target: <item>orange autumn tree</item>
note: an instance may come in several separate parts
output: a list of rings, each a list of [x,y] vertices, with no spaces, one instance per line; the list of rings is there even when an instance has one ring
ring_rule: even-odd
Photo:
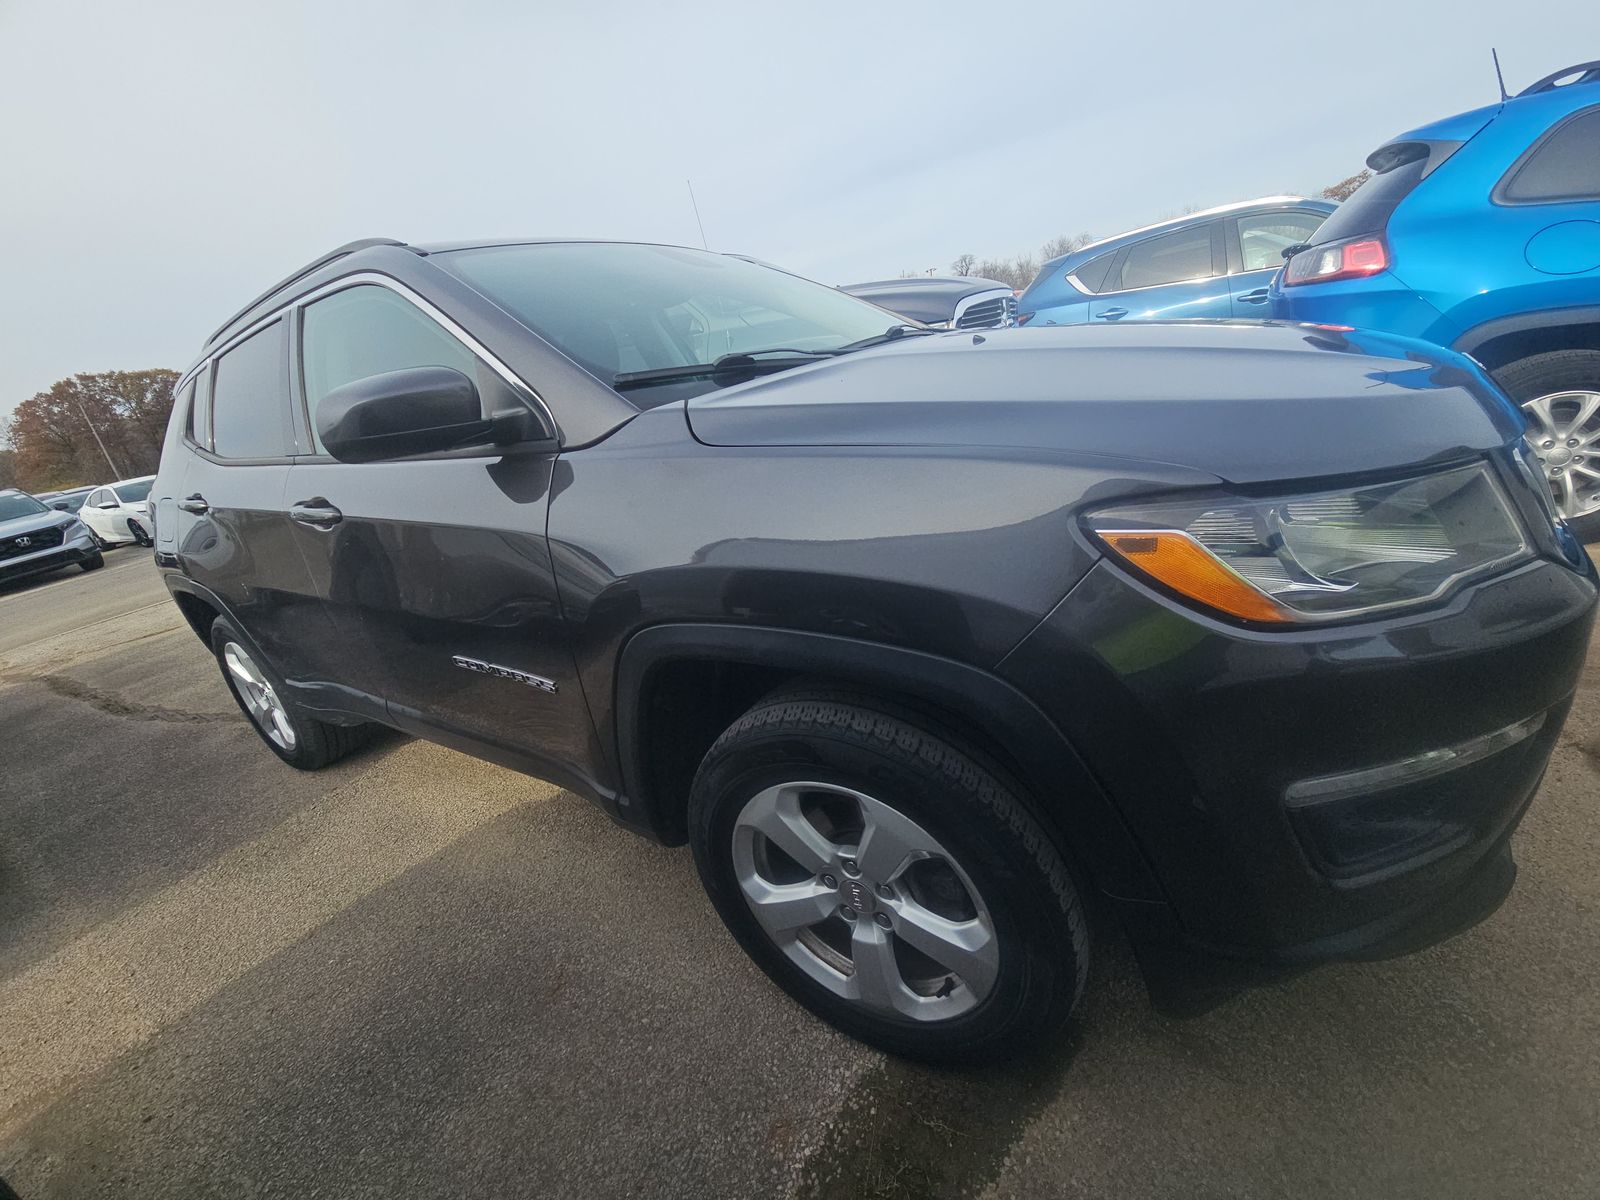
[[[37,491],[98,483],[111,479],[152,473],[156,467],[178,373],[164,369],[77,374],[18,404],[6,430],[13,452],[9,469],[19,486]]]

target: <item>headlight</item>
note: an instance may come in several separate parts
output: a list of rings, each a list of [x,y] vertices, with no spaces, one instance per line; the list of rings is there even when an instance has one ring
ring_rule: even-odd
[[[1435,600],[1460,582],[1532,555],[1524,531],[1486,464],[1480,463],[1418,478],[1284,498],[1161,503],[1103,511],[1088,518],[1094,533],[1119,560],[1191,601],[1239,619],[1272,624],[1327,622]]]

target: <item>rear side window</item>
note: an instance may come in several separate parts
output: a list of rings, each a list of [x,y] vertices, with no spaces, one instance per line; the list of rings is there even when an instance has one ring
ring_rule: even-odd
[[[282,457],[292,453],[288,399],[286,327],[281,319],[226,352],[216,361],[211,409],[213,449],[219,457],[241,459]]]
[[[195,381],[191,379],[179,392],[176,403],[185,414],[185,436],[190,442],[198,442],[195,432],[196,428],[196,413],[194,403]]]
[[[1242,271],[1247,272],[1283,266],[1282,251],[1290,246],[1309,242],[1323,222],[1321,214],[1289,211],[1239,217],[1236,221]]]
[[[1095,258],[1072,273],[1073,277],[1088,291],[1094,293],[1103,290],[1107,277],[1117,253],[1113,251]]]
[[[1571,116],[1551,130],[1514,165],[1498,187],[1495,200],[1511,204],[1600,199],[1600,108],[1592,108]]]
[[[1146,239],[1130,247],[1123,263],[1119,285],[1121,289],[1134,289],[1213,276],[1212,238],[1211,225],[1205,224]]]
[[[449,367],[475,379],[477,358],[467,347],[399,294],[379,285],[359,285],[338,292],[308,306],[303,313],[302,336],[304,386],[313,437],[319,453],[324,451],[316,421],[318,405],[329,392],[355,380],[402,369],[431,366]]]

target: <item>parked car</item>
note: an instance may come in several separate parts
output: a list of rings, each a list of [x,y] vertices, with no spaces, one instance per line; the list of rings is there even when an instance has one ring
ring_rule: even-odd
[[[156,561],[175,600],[269,750],[291,766],[317,769],[351,751],[372,724],[392,726],[571,787],[634,831],[691,848],[712,905],[754,961],[804,1005],[854,1035],[901,1054],[978,1061],[1029,1046],[1072,1012],[1089,967],[1089,893],[1126,928],[1159,998],[1198,960],[1209,974],[1398,952],[1436,940],[1495,909],[1514,878],[1509,839],[1542,774],[1572,699],[1596,609],[1596,569],[1556,522],[1522,444],[1520,415],[1468,358],[1406,340],[1261,322],[932,333],[907,326],[845,293],[732,257],[673,247],[590,242],[405,244],[369,240],[322,257],[228,318],[179,381],[157,482]],[[725,350],[726,322],[706,355],[707,315],[743,312],[762,336]],[[590,887],[626,892],[626,876],[597,866]]]
[[[1531,445],[1541,461],[1557,508],[1584,540],[1600,540],[1600,63],[1588,63],[1548,76],[1507,101],[1415,129],[1386,142],[1366,160],[1374,174],[1291,260],[1272,293],[1273,312],[1290,320],[1346,324],[1402,333],[1469,353],[1486,367],[1529,416]]]
[[[152,545],[148,496],[156,476],[145,476],[101,486],[91,491],[82,503],[78,513],[94,534],[102,549],[131,542],[145,547]]]
[[[37,493],[36,497],[55,510],[77,514],[88,497],[95,489],[91,486],[59,491]]]
[[[7,582],[77,564],[85,571],[99,569],[104,560],[89,531],[78,518],[52,509],[35,497],[17,489],[0,489],[0,582]]]
[[[1330,201],[1291,196],[1279,196],[1218,207],[1124,233],[1047,262],[1017,301],[1017,323],[1033,328],[1098,321],[1210,318],[1259,318],[1267,316],[1268,283],[1283,264],[1283,250],[1309,240],[1336,206]]]
[[[917,277],[847,285],[842,290],[910,320],[937,329],[981,329],[1002,327],[1015,323],[1016,297],[1012,287],[999,281],[977,277]]]

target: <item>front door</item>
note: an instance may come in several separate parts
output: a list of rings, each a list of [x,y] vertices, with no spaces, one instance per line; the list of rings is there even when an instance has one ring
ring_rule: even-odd
[[[289,473],[288,498],[297,543],[326,602],[343,647],[336,673],[346,684],[383,699],[395,723],[502,747],[558,765],[591,762],[594,737],[560,612],[545,530],[554,453],[481,451],[368,464],[341,464],[325,454],[315,431],[317,405],[335,387],[373,375],[417,366],[448,366],[478,380],[481,394],[494,385],[497,373],[451,330],[407,296],[382,284],[361,283],[309,303],[301,314],[300,345],[307,418],[318,454],[297,461]]]

